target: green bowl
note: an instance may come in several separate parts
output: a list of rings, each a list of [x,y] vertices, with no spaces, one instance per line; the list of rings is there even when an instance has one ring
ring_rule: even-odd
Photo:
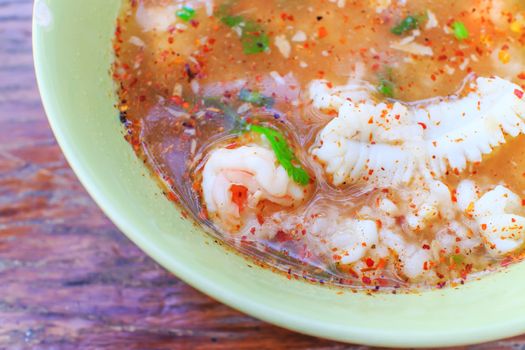
[[[191,222],[182,218],[179,210],[162,195],[157,185],[125,141],[115,107],[116,97],[109,71],[112,60],[111,43],[115,20],[122,0],[36,0],[33,33],[35,66],[41,94],[48,117],[57,139],[69,162],[83,184],[102,209],[127,236],[160,264],[194,287],[220,301],[250,315],[274,324],[306,334],[347,342],[396,347],[431,347],[470,344],[525,333],[525,263],[458,288],[432,291],[416,295],[369,295],[347,291],[339,295],[337,290],[289,279],[265,269],[249,265],[244,258],[221,247]]]

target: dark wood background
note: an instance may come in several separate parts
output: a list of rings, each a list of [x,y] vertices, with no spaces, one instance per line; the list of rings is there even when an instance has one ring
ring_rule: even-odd
[[[188,286],[161,268],[124,237],[96,206],[81,186],[64,159],[48,126],[36,86],[32,64],[31,30],[32,0],[0,0],[0,349],[77,349],[81,348],[144,349],[362,349],[366,347],[350,346],[300,335],[263,323],[220,304]],[[525,349],[525,336],[519,338],[478,346],[473,349]]]

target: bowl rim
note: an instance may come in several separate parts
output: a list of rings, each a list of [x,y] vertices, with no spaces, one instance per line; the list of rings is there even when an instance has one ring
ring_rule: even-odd
[[[61,150],[70,166],[80,182],[97,205],[116,226],[125,235],[151,258],[175,276],[199,291],[232,308],[266,322],[302,334],[347,343],[357,343],[365,345],[402,348],[407,347],[430,347],[457,346],[481,343],[518,335],[525,332],[525,315],[520,319],[511,319],[506,322],[464,331],[458,330],[442,334],[431,332],[416,332],[401,334],[397,332],[371,330],[357,326],[352,329],[333,327],[314,320],[307,320],[252,301],[249,297],[231,291],[226,287],[193,273],[191,267],[162,251],[157,245],[152,243],[133,226],[129,224],[124,215],[117,210],[112,202],[108,200],[90,176],[87,166],[78,160],[72,138],[67,135],[66,129],[61,126],[55,113],[56,109],[43,86],[44,78],[43,70],[45,55],[40,56],[36,49],[39,45],[38,37],[41,30],[35,15],[37,6],[41,0],[35,0],[33,5],[32,26],[32,41],[33,61],[38,89],[44,110],[53,133]]]

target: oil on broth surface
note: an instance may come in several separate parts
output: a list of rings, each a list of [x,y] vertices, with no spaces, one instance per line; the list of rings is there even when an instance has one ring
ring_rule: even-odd
[[[281,0],[213,1],[133,0],[124,6],[116,29],[114,76],[119,85],[121,118],[127,129],[127,137],[135,150],[161,178],[171,199],[177,199],[200,221],[222,239],[276,267],[338,284],[377,290],[413,287],[455,285],[521,259],[523,241],[524,153],[522,101],[525,78],[525,5],[520,1],[308,1]],[[470,131],[448,143],[453,131],[467,123]],[[502,201],[500,213],[484,203]],[[464,153],[465,163],[457,158],[457,149]]]

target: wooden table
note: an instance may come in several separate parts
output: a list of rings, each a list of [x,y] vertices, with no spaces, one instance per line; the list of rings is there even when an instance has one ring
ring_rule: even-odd
[[[297,334],[263,323],[220,304],[188,286],[161,268],[123,236],[97,207],[81,186],[64,159],[48,126],[36,86],[33,70],[31,47],[31,0],[0,0],[0,349],[30,348],[47,349],[108,348],[117,349],[269,349],[292,348],[327,349],[363,349]],[[474,349],[524,349],[524,337],[479,346]]]

